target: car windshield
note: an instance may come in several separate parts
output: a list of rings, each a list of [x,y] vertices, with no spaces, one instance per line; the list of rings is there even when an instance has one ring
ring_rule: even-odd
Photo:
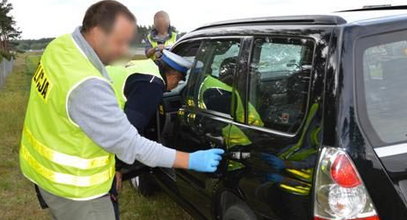
[[[356,65],[359,65],[357,75],[359,76],[358,89],[359,93],[358,97],[359,101],[359,117],[366,118],[364,124],[367,129],[367,134],[370,138],[375,146],[397,143],[407,141],[407,41],[406,32],[386,34],[360,40],[362,45],[357,55]],[[363,79],[361,76],[362,71]]]

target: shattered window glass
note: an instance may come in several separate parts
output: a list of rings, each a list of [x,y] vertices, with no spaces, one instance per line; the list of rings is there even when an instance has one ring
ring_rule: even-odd
[[[298,64],[301,58],[301,54],[302,46],[296,45],[283,44],[275,43],[266,43],[262,45],[260,59],[257,67],[259,72],[270,72],[281,73],[284,71],[293,71],[298,68]]]
[[[261,118],[264,127],[289,133],[295,133],[304,119],[306,109],[313,56],[314,45],[314,41],[307,39],[277,38],[258,38],[255,42],[252,54],[250,81],[250,104],[255,108],[249,108],[249,116]]]

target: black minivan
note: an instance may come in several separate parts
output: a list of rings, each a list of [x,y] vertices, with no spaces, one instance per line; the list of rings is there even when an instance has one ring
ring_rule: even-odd
[[[155,139],[170,147],[188,152],[215,147],[223,147],[227,153],[216,173],[208,174],[184,170],[154,168],[146,178],[151,178],[196,219],[291,219],[295,220],[310,219],[319,220],[342,219],[365,220],[407,220],[407,6],[391,7],[387,6],[340,12],[327,15],[270,17],[228,21],[212,24],[199,28],[180,39],[171,51],[195,61],[185,83],[165,96],[159,110]]]

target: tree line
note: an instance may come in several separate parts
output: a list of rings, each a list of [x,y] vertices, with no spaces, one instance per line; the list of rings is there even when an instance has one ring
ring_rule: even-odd
[[[47,46],[49,42],[53,40],[55,38],[43,38],[39,39],[33,39],[21,40],[17,40],[13,41],[14,48],[19,52],[29,51],[34,50],[42,50]]]
[[[13,5],[6,0],[0,0],[0,55],[7,57],[11,56],[10,51],[14,51],[21,52],[33,50],[43,50],[53,38],[29,39],[20,40],[21,32],[16,26],[16,22],[13,16],[9,15],[13,9]],[[134,39],[132,43],[132,47],[143,47],[145,44],[145,40],[147,36],[153,28],[153,26],[138,25],[137,32]],[[177,30],[173,27],[175,32]],[[182,35],[186,33],[180,33]]]
[[[13,43],[16,50],[21,52],[26,51],[30,51],[35,50],[33,51],[41,50],[45,49],[49,42],[53,40],[55,38],[43,38],[39,39],[35,39],[19,40],[14,40]],[[153,28],[152,26],[138,25],[137,31],[134,39],[132,43],[132,47],[144,47],[145,45],[145,40]],[[180,33],[183,34],[185,33]]]
[[[10,42],[20,38],[21,32],[16,26],[16,23],[13,16],[9,15],[13,8],[12,4],[7,1],[9,0],[1,0],[0,3],[0,52],[3,56],[7,57],[12,55],[10,55],[10,50],[12,50],[12,48],[13,44],[11,43]]]

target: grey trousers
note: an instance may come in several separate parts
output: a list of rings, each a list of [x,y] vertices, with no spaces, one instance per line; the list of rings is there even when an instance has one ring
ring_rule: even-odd
[[[43,190],[44,189],[39,188],[41,195],[47,204],[49,208],[51,216],[55,220],[115,220],[115,214],[112,202],[109,195],[94,199],[86,201],[77,201],[64,198],[54,195]]]

